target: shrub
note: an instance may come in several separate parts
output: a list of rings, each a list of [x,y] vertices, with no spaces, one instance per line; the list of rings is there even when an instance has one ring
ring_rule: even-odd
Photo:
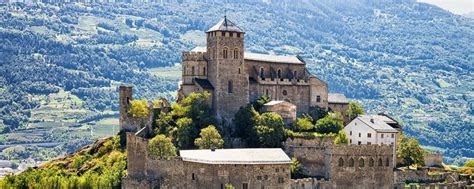
[[[130,108],[129,113],[132,117],[139,118],[145,118],[147,117],[149,112],[148,105],[146,100],[133,100],[129,103],[131,103],[131,107]]]

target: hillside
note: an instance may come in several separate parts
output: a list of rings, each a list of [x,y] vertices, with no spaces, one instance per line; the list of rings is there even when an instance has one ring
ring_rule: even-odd
[[[120,146],[120,137],[117,136],[99,140],[92,144],[82,148],[76,152],[64,157],[47,162],[35,168],[30,168],[24,172],[18,175],[9,175],[0,181],[0,188],[120,188],[122,178],[126,173],[126,153]]]
[[[360,101],[370,113],[376,113],[383,107],[386,112],[403,121],[407,134],[418,138],[423,145],[442,151],[451,158],[474,157],[473,92],[474,20],[455,15],[431,5],[409,1],[400,2],[344,1],[274,1],[269,3],[250,1],[233,1],[228,4],[191,2],[185,5],[175,2],[145,5],[133,4],[66,4],[56,5],[46,4],[28,5],[20,4],[0,5],[1,14],[0,25],[0,90],[1,118],[0,127],[4,144],[16,144],[28,142],[30,133],[38,133],[33,137],[36,142],[69,142],[52,149],[55,153],[41,156],[45,159],[73,150],[97,137],[88,135],[89,130],[103,118],[116,116],[117,104],[117,85],[129,84],[134,86],[138,97],[152,99],[163,96],[173,100],[171,92],[176,90],[180,71],[173,68],[164,68],[180,62],[180,52],[204,44],[204,31],[221,18],[225,8],[229,17],[246,31],[246,51],[280,54],[297,54],[305,58],[311,71],[329,83],[330,91],[344,93],[349,97]],[[39,158],[35,151],[27,157]]]

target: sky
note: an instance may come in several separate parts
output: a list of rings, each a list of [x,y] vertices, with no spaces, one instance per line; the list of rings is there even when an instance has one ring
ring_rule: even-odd
[[[474,12],[474,0],[418,0],[418,2],[423,2],[433,4],[444,9],[448,10],[453,13],[463,15],[461,14],[466,14],[470,12]]]

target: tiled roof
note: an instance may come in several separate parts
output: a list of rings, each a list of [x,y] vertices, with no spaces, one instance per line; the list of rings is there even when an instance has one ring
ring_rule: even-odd
[[[359,119],[360,120],[368,126],[377,131],[378,132],[398,132],[397,130],[393,128],[384,121],[385,119],[378,115],[360,115],[355,119]]]
[[[246,52],[244,54],[244,59],[247,60],[259,61],[268,62],[281,63],[300,64],[305,64],[301,59],[296,56],[284,56],[274,55],[262,54]],[[205,52],[207,51],[206,47],[198,46],[191,50],[191,52]]]
[[[238,26],[229,20],[225,17],[215,25],[208,30],[207,32],[218,31],[228,31],[244,33]]]
[[[212,89],[214,89],[213,85],[208,81],[210,80],[204,79],[194,78],[195,82],[199,85],[204,89],[214,90]]]
[[[292,163],[290,159],[281,148],[243,148],[241,149],[217,149],[213,151],[208,149],[198,150],[180,150],[180,155],[183,161],[193,162],[209,164],[288,164]]]
[[[336,93],[329,93],[328,96],[328,103],[332,103],[343,104],[349,103],[348,99],[346,98],[344,94]]]

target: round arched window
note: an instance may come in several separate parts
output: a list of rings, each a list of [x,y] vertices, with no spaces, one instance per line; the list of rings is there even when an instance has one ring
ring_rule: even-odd
[[[287,91],[285,90],[284,89],[282,93],[285,97],[287,95]]]

